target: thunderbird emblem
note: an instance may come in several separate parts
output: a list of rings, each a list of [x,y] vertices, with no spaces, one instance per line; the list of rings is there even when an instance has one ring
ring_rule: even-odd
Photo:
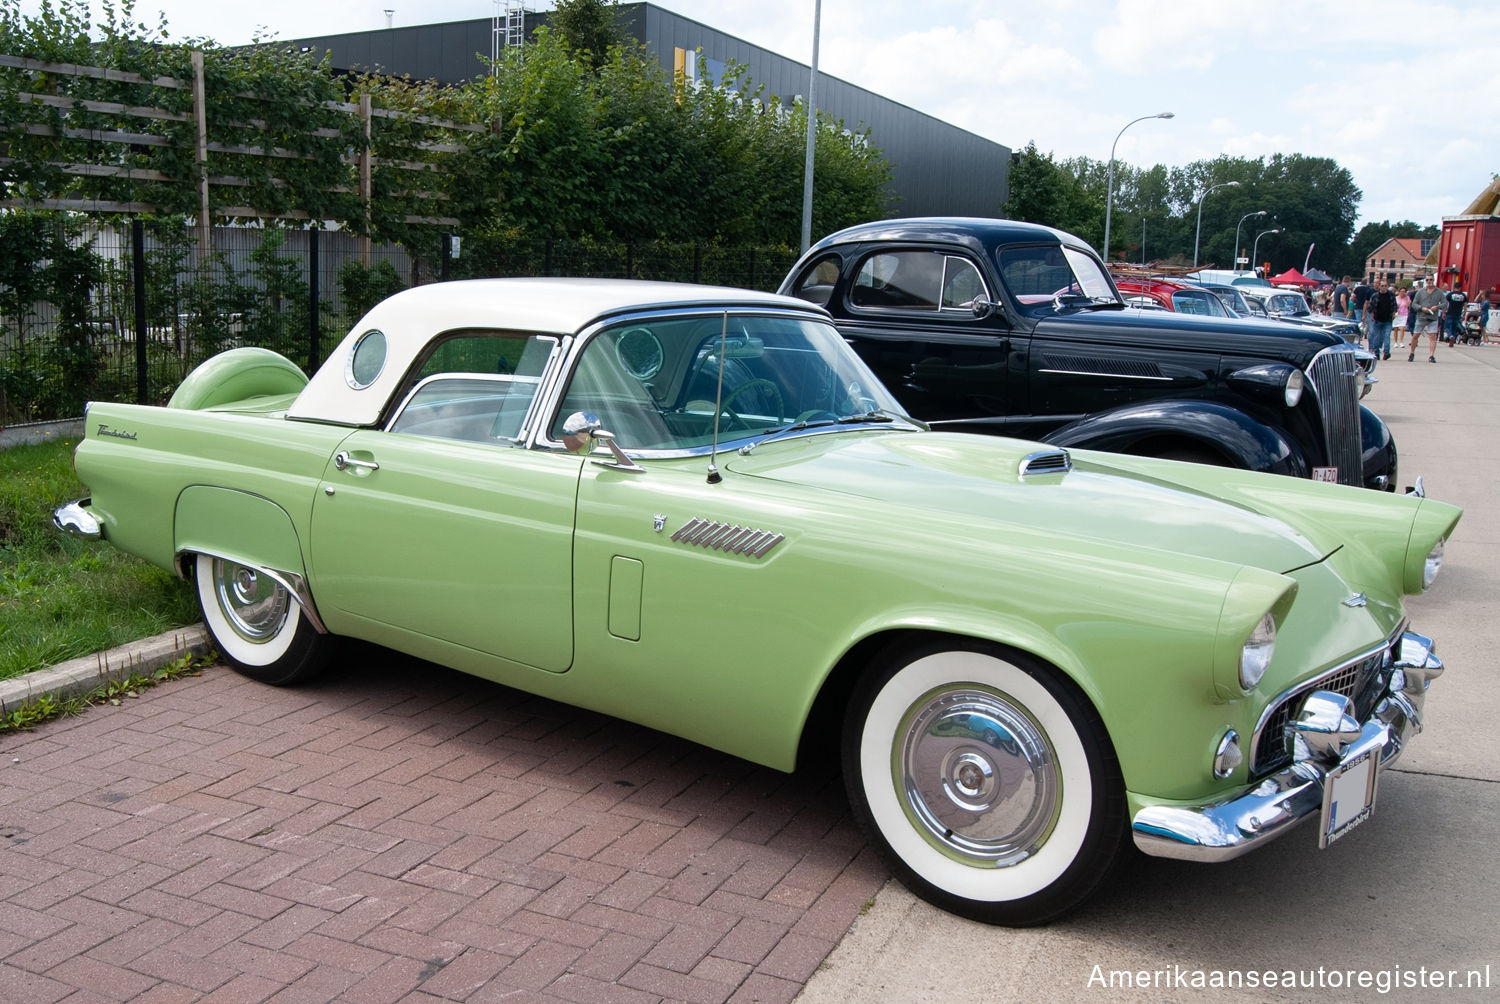
[[[1345,606],[1352,608],[1361,608],[1367,606],[1367,599],[1366,594],[1362,592],[1358,592],[1341,601]]]

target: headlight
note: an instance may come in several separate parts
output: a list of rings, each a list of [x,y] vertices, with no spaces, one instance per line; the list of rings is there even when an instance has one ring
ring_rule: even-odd
[[[1422,584],[1424,590],[1430,587],[1437,575],[1441,567],[1444,553],[1444,542],[1440,539],[1430,552],[1425,560],[1423,571]]]
[[[1287,407],[1294,408],[1299,404],[1304,388],[1304,373],[1300,370],[1294,370],[1288,375],[1284,390],[1284,399]]]
[[[1239,680],[1242,688],[1246,691],[1253,690],[1260,681],[1269,665],[1274,652],[1276,632],[1276,623],[1271,614],[1267,613],[1259,622],[1242,649],[1239,666]]]

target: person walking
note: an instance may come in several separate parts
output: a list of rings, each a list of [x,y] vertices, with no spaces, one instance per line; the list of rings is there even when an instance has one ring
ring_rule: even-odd
[[[1369,298],[1374,292],[1374,288],[1362,277],[1351,293],[1351,307],[1349,316],[1360,325],[1361,332],[1366,338],[1366,342],[1368,347],[1368,315],[1366,309],[1366,304]]]
[[[1363,316],[1367,333],[1369,351],[1378,358],[1389,359],[1392,330],[1396,311],[1396,296],[1388,289],[1387,280],[1381,276],[1376,282],[1372,292],[1365,302]]]
[[[1350,305],[1349,301],[1350,295],[1349,284],[1351,280],[1349,276],[1344,276],[1341,282],[1335,286],[1332,292],[1332,312],[1333,316],[1348,318],[1350,314]]]
[[[1429,362],[1436,363],[1435,352],[1439,334],[1440,317],[1446,307],[1446,294],[1437,287],[1435,278],[1431,286],[1419,282],[1420,287],[1412,300],[1415,318],[1412,323],[1408,361],[1414,360],[1418,340],[1421,335],[1426,334],[1429,340]]]
[[[1464,310],[1468,299],[1466,294],[1458,286],[1457,280],[1453,280],[1452,288],[1446,293],[1446,306],[1445,333],[1448,343],[1455,346],[1461,336],[1463,326],[1462,322]]]
[[[1409,290],[1403,286],[1396,293],[1396,300],[1397,310],[1394,318],[1392,340],[1396,351],[1405,346],[1409,318],[1411,307],[1411,299]]]

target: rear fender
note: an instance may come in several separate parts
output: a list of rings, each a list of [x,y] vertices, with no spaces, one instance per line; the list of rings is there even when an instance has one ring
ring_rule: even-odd
[[[1303,450],[1276,430],[1231,407],[1212,402],[1181,400],[1141,403],[1091,415],[1050,432],[1042,440],[1056,446],[1124,453],[1148,453],[1151,442],[1163,440],[1196,445],[1221,456],[1228,465],[1243,469],[1305,477],[1310,474]]]
[[[252,493],[210,486],[189,486],[179,496],[173,527],[177,572],[186,578],[197,554],[220,558],[257,569],[285,587],[303,610],[311,625],[321,633],[326,633],[308,589],[302,550],[290,516],[278,504]]]

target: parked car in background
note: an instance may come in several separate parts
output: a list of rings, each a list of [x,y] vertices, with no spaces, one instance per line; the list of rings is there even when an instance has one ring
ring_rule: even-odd
[[[1233,316],[1213,293],[1196,284],[1177,279],[1157,277],[1143,278],[1116,277],[1114,281],[1126,304],[1131,306],[1156,305],[1174,312],[1201,316],[1224,317]]]
[[[816,243],[792,269],[780,290],[827,308],[845,337],[911,414],[940,428],[1011,435],[1066,446],[1197,461],[1385,489],[1396,488],[1397,452],[1385,423],[1358,402],[1365,382],[1352,345],[1319,329],[1154,311],[1132,311],[1093,250],[1073,235],[1034,224],[982,219],[917,219],[874,222],[843,230]]]
[[[606,280],[512,279],[424,285],[394,295],[359,321],[311,379],[268,349],[233,349],[192,371],[165,407],[92,403],[75,462],[93,497],[59,509],[55,521],[190,577],[217,648],[238,671],[269,684],[299,683],[335,657],[338,637],[361,638],[500,683],[641,723],[782,770],[839,757],[854,812],[906,884],[933,903],[990,922],[1040,924],[1085,902],[1107,876],[1129,833],[1147,854],[1210,862],[1236,857],[1313,818],[1320,847],[1371,817],[1378,778],[1418,729],[1425,690],[1443,666],[1407,621],[1402,598],[1428,588],[1461,512],[1440,502],[1246,472],[928,430],[907,416],[819,309],[801,300],[739,290]],[[1073,296],[1117,301],[1104,276],[1079,262],[1080,291],[1060,286],[1052,254],[1004,264],[1006,313]],[[1049,250],[1065,263],[1078,252],[1054,239]],[[945,285],[968,302],[991,290]],[[1264,368],[1239,380],[1289,380]]]
[[[1268,286],[1241,285],[1235,287],[1243,297],[1260,305],[1269,317],[1275,320],[1313,327],[1332,332],[1351,343],[1357,344],[1362,336],[1360,325],[1355,321],[1314,313],[1301,291]]]

